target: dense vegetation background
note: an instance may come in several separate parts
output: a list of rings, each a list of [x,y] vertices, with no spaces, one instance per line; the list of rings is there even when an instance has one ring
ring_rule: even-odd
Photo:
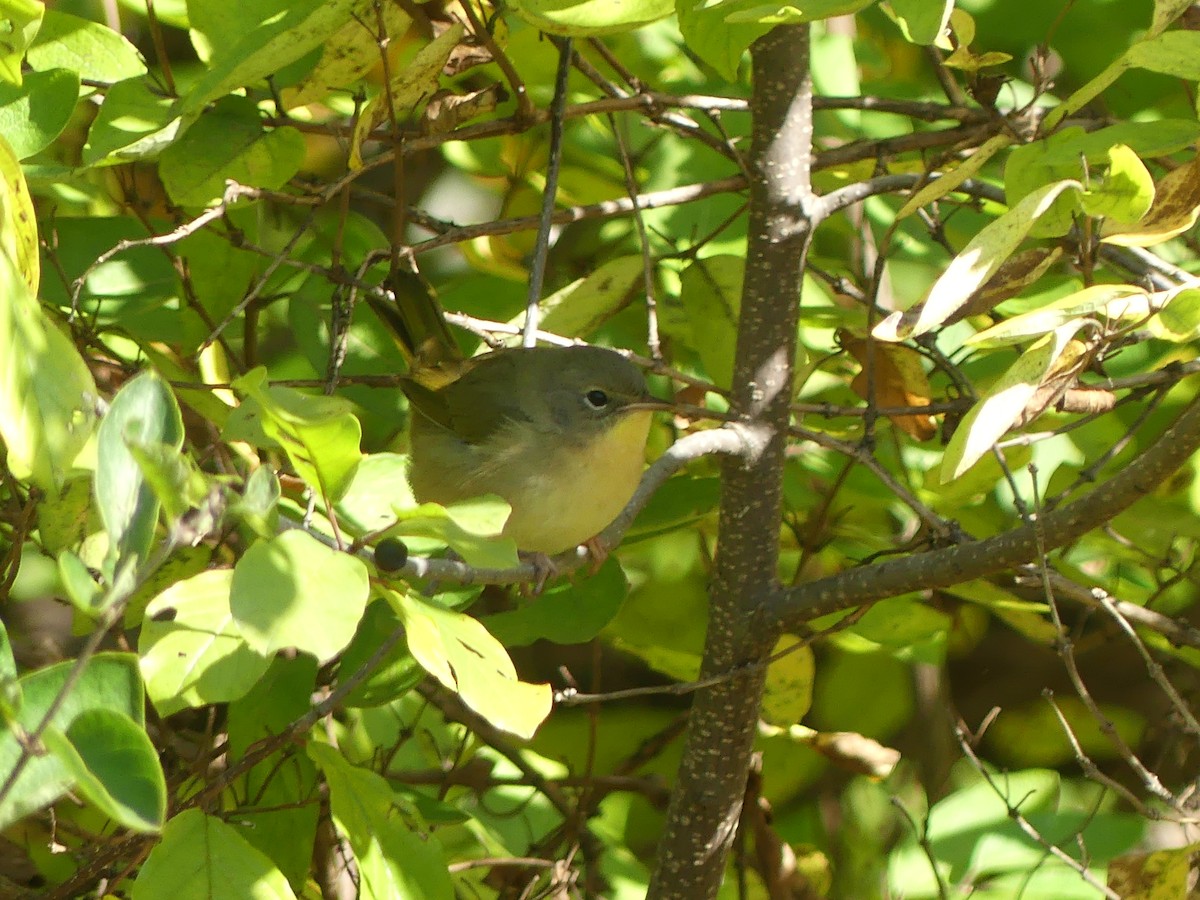
[[[1200,624],[1197,590],[1200,293],[1197,10],[1182,0],[830,0],[761,6],[751,0],[417,4],[403,0],[0,0],[0,618],[0,895],[18,897],[824,897],[1179,897],[1194,883]],[[647,456],[656,462],[618,552],[594,573],[573,556],[545,593],[522,595],[534,573],[497,534],[504,505],[417,506],[405,488],[403,357],[364,299],[414,290],[413,270],[436,290],[466,348],[515,339],[533,302],[544,337],[629,348],[677,413],[657,421]]]

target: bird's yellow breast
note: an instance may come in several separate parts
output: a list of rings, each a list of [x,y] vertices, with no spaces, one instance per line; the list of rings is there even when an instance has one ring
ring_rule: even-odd
[[[537,466],[522,463],[526,470],[500,492],[513,508],[503,532],[521,549],[552,554],[573,548],[595,536],[607,526],[625,506],[635,490],[644,467],[645,447],[651,419],[650,410],[636,410],[618,415],[612,423],[580,444],[565,443],[537,448]]]

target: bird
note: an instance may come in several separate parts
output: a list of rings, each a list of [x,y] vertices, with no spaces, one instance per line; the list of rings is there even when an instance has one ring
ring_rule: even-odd
[[[545,346],[499,349],[465,358],[451,335],[439,302],[422,280],[414,289],[409,275],[395,288],[396,304],[373,296],[370,306],[396,336],[410,368],[399,384],[410,404],[410,483],[416,500],[444,505],[487,494],[499,495],[512,509],[502,531],[519,549],[543,559],[586,544],[598,560],[608,551],[594,540],[628,503],[641,478],[653,412],[669,407],[650,393],[643,372],[618,351],[591,345]]]

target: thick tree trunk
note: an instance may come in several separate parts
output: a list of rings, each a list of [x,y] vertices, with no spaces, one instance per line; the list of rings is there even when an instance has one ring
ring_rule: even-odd
[[[733,385],[734,411],[754,439],[755,453],[725,464],[719,525],[719,541],[702,678],[746,668],[746,672],[696,694],[684,754],[648,897],[699,900],[716,895],[740,814],[765,673],[762,666],[778,634],[761,616],[780,592],[776,576],[781,516],[782,479],[802,271],[810,237],[813,202],[810,180],[812,125],[807,26],[780,26],[753,45],[753,132],[750,157],[749,241]]]

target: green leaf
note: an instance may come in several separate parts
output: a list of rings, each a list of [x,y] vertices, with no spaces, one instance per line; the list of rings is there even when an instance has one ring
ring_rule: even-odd
[[[1200,33],[1188,30],[1172,30],[1133,44],[1126,53],[1124,58],[1126,62],[1136,67],[1192,81],[1200,81]]]
[[[7,450],[7,466],[17,478],[29,481],[52,494],[62,485],[73,462],[91,435],[98,396],[91,374],[72,341],[48,319],[15,267],[11,256],[0,246],[0,433]]]
[[[524,646],[543,639],[559,644],[579,644],[592,640],[614,617],[628,592],[628,584],[623,571],[614,558],[610,557],[594,576],[582,579],[578,584],[567,583],[554,586],[516,609],[484,617],[481,621],[489,633],[506,646]]]
[[[726,22],[732,24],[753,22],[773,25],[806,23],[855,13],[873,4],[876,0],[804,0],[801,6],[782,2],[765,3],[760,0],[723,0],[721,8],[730,10],[726,16]]]
[[[166,819],[166,785],[155,747],[143,727],[118,710],[98,708],[82,711],[64,731],[49,729],[44,736],[45,744],[75,778],[77,790],[109,818],[128,829],[141,832],[159,832]]]
[[[209,479],[189,456],[172,443],[126,439],[128,448],[141,470],[147,484],[161,504],[169,520],[173,522],[189,510],[199,508],[210,492]]]
[[[278,505],[281,495],[281,487],[275,472],[268,466],[263,465],[256,468],[247,478],[241,494],[234,497],[229,509],[229,514],[247,524],[261,537],[269,537],[278,532]]]
[[[311,863],[320,805],[311,801],[318,788],[316,766],[305,756],[286,747],[258,762],[243,778],[238,790],[254,801],[242,807],[230,821],[239,834],[274,862],[293,886],[303,885]],[[253,743],[284,733],[293,723],[309,712],[318,672],[317,662],[308,655],[276,656],[262,679],[244,696],[228,704],[229,758],[240,761]]]
[[[22,61],[28,48],[38,32],[44,13],[44,4],[35,0],[0,0],[0,81],[15,85],[22,84]]]
[[[211,562],[214,548],[204,544],[196,546],[182,546],[175,548],[171,554],[149,574],[142,577],[137,588],[130,596],[126,604],[124,620],[127,628],[140,627],[148,603],[173,584],[196,575],[205,570]]]
[[[79,92],[79,75],[67,69],[58,68],[43,72],[33,71],[26,73],[20,87],[0,81],[0,130],[19,159],[24,159],[34,155],[49,146],[65,127],[75,107]]]
[[[933,178],[910,197],[896,215],[898,220],[904,218],[921,208],[955,191],[968,179],[978,175],[995,154],[1013,144],[1013,137],[1008,134],[1000,134],[992,137],[978,148],[967,158],[943,173]]]
[[[252,417],[258,417],[264,434],[281,446],[301,478],[323,498],[334,502],[344,494],[361,459],[359,448],[361,428],[349,402],[343,398],[305,394],[289,388],[271,387],[266,384],[266,370],[259,368],[238,379],[233,386],[253,401],[245,412]]]
[[[410,651],[420,664],[446,687],[458,693],[465,704],[497,727],[523,738],[530,738],[550,711],[552,696],[549,685],[524,683],[518,679],[515,668],[503,646],[475,619],[393,591],[384,594],[403,622]]]
[[[676,11],[687,48],[729,81],[737,81],[740,60],[753,42],[770,30],[770,25],[758,23],[746,24],[732,24],[725,20],[731,10],[730,3],[717,0],[676,0]],[[750,0],[745,6],[756,6],[755,0]]]
[[[182,709],[233,700],[246,694],[268,669],[269,659],[253,650],[241,634],[230,610],[230,593],[233,574],[230,569],[210,569],[170,586],[147,605],[139,643],[140,664],[149,697],[161,715],[169,715]]]
[[[364,612],[370,589],[365,564],[354,556],[332,550],[302,531],[291,530],[269,541],[260,541],[251,546],[236,564],[231,585],[230,608],[242,635],[253,649],[267,657],[287,647],[313,654],[323,664],[331,660],[349,643]]]
[[[1193,5],[1191,0],[1155,0],[1153,20],[1148,33],[1153,36],[1160,34],[1173,22]]]
[[[1027,235],[1034,222],[1049,209],[1058,197],[1068,191],[1082,191],[1082,186],[1076,181],[1061,181],[1044,187],[1026,196],[1014,207],[981,230],[954,259],[934,284],[926,298],[905,312],[892,313],[875,327],[873,334],[877,339],[895,342],[926,333],[939,325],[965,304],[970,297],[993,275]]]
[[[152,371],[146,371],[124,385],[115,397],[98,430],[97,467],[95,482],[97,505],[110,541],[109,576],[122,564],[136,560],[139,565],[146,561],[152,544],[160,506],[158,498],[147,482],[140,466],[130,448],[130,444],[164,443],[176,449],[182,446],[184,435],[181,413],[170,388]]]
[[[92,529],[90,518],[92,503],[92,485],[90,476],[69,478],[56,496],[47,496],[39,506],[38,515],[38,529],[43,549],[50,555],[55,555],[63,550],[79,545]]]
[[[0,619],[0,720],[6,724],[20,712],[23,701],[23,693],[18,678],[17,670],[10,639],[3,621]]]
[[[1020,771],[991,775],[999,791],[982,780],[955,792],[930,808],[926,834],[929,841],[943,841],[954,836],[1000,823],[1008,820],[1008,806],[1016,807],[1025,815],[1054,809],[1058,803],[1061,777],[1053,770],[1029,769]]]
[[[673,0],[635,0],[614,4],[600,0],[519,0],[509,5],[523,19],[538,29],[547,33],[565,36],[595,36],[632,30],[670,15],[674,10]]]
[[[50,8],[46,10],[40,29],[27,54],[27,61],[33,69],[43,71],[55,68],[69,69],[88,81],[112,83],[143,75],[147,70],[144,60],[134,45],[121,34],[99,23]]]
[[[283,9],[264,18],[249,30],[239,32],[235,44],[222,47],[222,52],[211,60],[211,67],[176,104],[174,112],[186,122],[191,122],[212,102],[241,87],[256,83],[296,61],[318,47],[349,20],[355,0],[301,0],[286,5]]]
[[[1147,329],[1157,337],[1177,343],[1193,340],[1200,335],[1200,290],[1193,288],[1174,292],[1167,304],[1154,316],[1146,322]]]
[[[181,124],[170,99],[154,92],[146,79],[140,76],[117,82],[109,87],[99,111],[88,132],[88,139],[83,149],[82,160],[85,165],[115,164],[155,155],[177,138]]]
[[[1076,320],[1061,326],[1032,345],[1021,356],[971,409],[956,429],[946,449],[940,471],[942,482],[950,481],[967,471],[1011,427],[1036,392],[1042,381],[1084,322]]]
[[[37,294],[40,281],[40,253],[35,212],[21,165],[14,152],[2,133],[0,133],[0,254],[7,255],[13,262],[19,275],[33,294]]]
[[[1134,710],[1111,702],[1098,704],[1098,715],[1077,697],[1068,695],[1054,697],[1054,704],[1034,701],[1006,707],[989,728],[988,744],[1019,765],[1062,766],[1071,764],[1080,752],[1097,763],[1116,761],[1120,756],[1113,735],[1129,746],[1139,746],[1147,730],[1147,717]],[[1101,729],[1101,722],[1111,727],[1111,731]]]
[[[415,536],[433,538],[447,545],[462,557],[470,566],[491,568],[509,568],[519,563],[515,542],[500,536],[510,512],[508,504],[496,497],[486,496],[453,504],[447,507],[436,504],[423,504],[414,508],[394,508],[395,526],[388,530],[388,536],[402,537]]]
[[[792,635],[785,635],[776,642],[771,655],[775,656],[790,650],[787,654],[771,663],[768,667],[760,717],[768,723],[786,728],[801,721],[812,705],[813,689],[815,677],[815,657],[810,646],[795,646],[802,643],[801,639]]]
[[[622,309],[634,288],[642,282],[645,261],[639,256],[626,256],[608,260],[584,277],[577,280],[544,299],[541,303],[542,316],[539,327],[547,331],[569,337],[584,337],[591,334],[613,315]]]
[[[1127,146],[1118,143],[1108,150],[1108,170],[1099,187],[1089,187],[1080,197],[1081,206],[1088,215],[1110,217],[1120,223],[1137,223],[1148,212],[1154,200],[1155,190],[1153,178],[1139,157]]]
[[[356,0],[348,21],[324,42],[321,57],[311,71],[298,83],[282,92],[283,108],[290,109],[322,100],[332,92],[352,86],[380,63],[380,40],[375,31],[377,22],[381,19],[385,34],[394,40],[402,39],[412,19],[401,5],[389,3],[378,7],[374,0]],[[217,16],[222,19],[228,19],[225,3],[215,4],[219,12]]]
[[[890,0],[889,4],[893,13],[894,18],[906,40],[916,44],[927,45],[933,44],[946,30],[950,15],[954,8],[954,0]]]
[[[163,830],[162,840],[155,846],[143,864],[132,889],[132,900],[211,900],[216,897],[243,898],[247,900],[294,900],[295,896],[286,880],[268,858],[250,845],[231,826],[196,809],[189,809],[172,818]]]
[[[345,699],[345,705],[353,707],[372,707],[388,703],[408,692],[425,677],[425,672],[414,658],[404,641],[400,639],[375,665],[369,674],[355,685]],[[404,626],[387,601],[377,600],[369,605],[354,637],[341,656],[337,677],[340,684],[355,676],[359,670],[377,651],[384,642]]]
[[[892,650],[898,657],[907,661],[913,660],[940,665],[944,660],[947,636],[951,623],[947,615],[923,603],[904,597],[894,597],[876,604],[843,636],[847,642],[842,646],[851,646],[858,641],[871,644],[870,649],[881,647]]]
[[[731,255],[718,255],[697,260],[681,274],[680,294],[690,331],[689,345],[697,350],[709,376],[718,387],[728,389],[731,384],[738,317],[745,264],[743,257]]]
[[[973,347],[990,348],[1019,343],[1048,334],[1056,329],[1082,319],[1098,322],[1126,321],[1143,322],[1167,302],[1166,292],[1151,295],[1139,288],[1125,284],[1104,284],[1091,286],[1061,298],[1041,308],[1009,318],[968,338],[963,344]]]
[[[381,531],[397,521],[396,509],[414,509],[418,506],[408,482],[408,456],[392,453],[375,453],[363,456],[348,487],[335,505],[340,522],[358,535]]]
[[[344,835],[354,853],[360,879],[358,896],[364,900],[409,900],[452,900],[455,894],[441,847],[433,835],[421,836],[408,827],[396,810],[401,800],[383,777],[369,770],[351,765],[336,749],[314,740],[308,743],[308,755],[322,770],[329,789],[330,807],[339,832]]]
[[[176,203],[186,206],[201,206],[220,199],[225,191],[227,178],[247,186],[274,190],[283,186],[299,169],[304,160],[305,145],[303,136],[295,128],[281,127],[266,130],[254,103],[246,97],[224,97],[202,114],[180,139],[166,148],[160,159],[159,174],[168,193]]]
[[[683,475],[673,477],[661,486],[638,515],[626,536],[624,543],[689,525],[715,510],[719,502],[720,480],[712,476],[695,476]]]
[[[58,569],[60,578],[69,598],[76,609],[88,616],[92,616],[98,611],[103,594],[102,588],[93,577],[86,565],[79,556],[69,550],[64,550],[58,554]]]
[[[101,653],[86,661],[79,676],[66,692],[48,725],[60,731],[67,730],[79,715],[88,710],[103,709],[123,713],[139,727],[144,727],[144,697],[133,654]],[[5,828],[27,815],[55,801],[75,785],[74,775],[55,755],[32,756],[19,775],[12,790],[0,802],[0,828]],[[19,728],[28,733],[37,728],[70,679],[75,662],[67,661],[37,671],[22,678],[19,683],[24,700],[15,720]],[[0,731],[0,783],[7,779],[23,752],[11,727]]]

